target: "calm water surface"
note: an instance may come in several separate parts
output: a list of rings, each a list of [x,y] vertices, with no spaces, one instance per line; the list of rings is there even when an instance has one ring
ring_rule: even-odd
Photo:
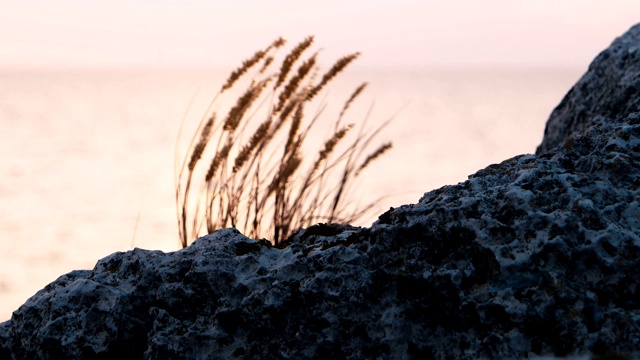
[[[173,251],[179,248],[173,188],[174,149],[181,121],[187,109],[185,139],[229,71],[158,72],[134,72],[0,73],[0,262],[0,322],[9,319],[12,312],[40,289],[61,275],[75,269],[92,269],[97,260],[116,251],[125,251],[135,247]],[[389,194],[380,205],[381,209],[417,202],[424,192],[446,185],[465,181],[468,175],[488,165],[522,153],[532,153],[541,140],[545,122],[550,112],[581,74],[582,69],[525,71],[512,70],[450,71],[367,71],[356,69],[333,83],[327,96],[329,103],[339,106],[362,80],[371,83],[360,107],[354,109],[352,122],[362,118],[373,102],[371,124],[379,123],[394,115],[394,121],[381,138],[394,141],[394,150],[370,167],[359,190],[359,196],[372,199]],[[358,225],[368,225],[375,219],[370,217]]]

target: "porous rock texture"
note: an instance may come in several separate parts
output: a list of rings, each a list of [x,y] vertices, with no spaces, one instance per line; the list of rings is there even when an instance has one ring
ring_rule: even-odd
[[[609,122],[623,122],[628,114],[638,111],[640,103],[640,26],[636,25],[612,43],[610,47],[600,53],[590,65],[589,69],[571,89],[558,106],[553,111],[546,125],[543,141],[537,149],[536,156],[550,151],[560,144],[571,135],[592,126],[598,117],[602,117]]]
[[[229,358],[430,359],[523,358],[541,355],[640,355],[640,114],[633,91],[640,82],[633,69],[640,69],[638,25],[603,52],[552,115],[538,155],[521,155],[476,172],[465,182],[428,192],[415,204],[388,210],[369,228],[320,224],[298,232],[282,249],[248,238],[231,228],[200,238],[186,249],[169,253],[137,249],[109,256],[99,261],[92,271],[73,271],[45,287],[14,312],[10,321],[0,324],[0,358],[82,359],[99,358],[192,359]]]

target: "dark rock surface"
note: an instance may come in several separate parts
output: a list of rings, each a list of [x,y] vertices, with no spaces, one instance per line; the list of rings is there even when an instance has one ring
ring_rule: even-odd
[[[639,356],[640,340],[640,113],[635,112],[638,97],[630,95],[640,78],[617,76],[640,66],[635,50],[640,45],[637,26],[596,59],[590,69],[554,113],[549,122],[539,156],[522,155],[478,171],[465,182],[426,193],[418,203],[387,211],[370,229],[340,225],[316,225],[298,233],[284,249],[274,248],[267,242],[250,240],[231,228],[201,238],[186,249],[170,253],[137,249],[105,257],[90,271],[76,271],[63,276],[33,296],[0,327],[0,358],[53,359],[100,358],[193,359],[228,358],[430,359],[523,358],[541,355],[567,356],[581,354]]]
[[[552,113],[546,125],[543,141],[536,151],[536,156],[550,151],[571,135],[587,128],[593,124],[594,120],[600,117],[606,118],[608,122],[623,122],[628,114],[640,111],[640,24],[633,27],[626,33],[614,41],[610,47],[600,53],[590,65],[588,70],[576,84],[571,89]]]

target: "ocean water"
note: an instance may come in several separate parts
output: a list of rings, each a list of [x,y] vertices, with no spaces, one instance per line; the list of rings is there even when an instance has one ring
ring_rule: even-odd
[[[178,132],[184,119],[183,144],[193,130],[209,101],[229,72],[225,71],[16,72],[0,73],[0,260],[0,321],[8,320],[12,312],[39,290],[61,275],[75,269],[91,269],[99,259],[117,251],[127,251],[134,247],[171,251],[179,249],[174,192],[174,157]],[[461,182],[477,170],[519,154],[534,152],[542,137],[546,118],[585,69],[563,70],[377,70],[355,69],[344,74],[328,88],[327,103],[341,105],[360,82],[367,81],[371,84],[348,120],[359,123],[371,107],[370,123],[375,126],[391,117],[393,121],[379,139],[394,142],[394,149],[372,165],[364,175],[357,196],[374,199],[384,195],[378,214],[391,206],[417,202],[423,193],[444,185]],[[357,225],[368,225],[375,220],[374,216]]]

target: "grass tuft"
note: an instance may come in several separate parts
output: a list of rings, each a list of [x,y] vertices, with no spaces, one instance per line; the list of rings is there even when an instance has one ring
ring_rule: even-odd
[[[366,87],[366,83],[359,86],[346,101],[339,115],[332,125],[333,130],[317,152],[316,158],[305,156],[305,139],[319,137],[317,123],[326,105],[315,98],[329,83],[358,57],[359,52],[341,58],[318,80],[317,52],[305,55],[313,43],[313,37],[307,37],[286,55],[275,73],[270,73],[269,67],[277,60],[277,51],[286,43],[280,38],[242,63],[240,67],[233,71],[214,98],[192,137],[183,160],[179,161],[176,152],[176,199],[180,242],[183,248],[205,231],[209,233],[225,227],[235,227],[252,238],[269,238],[277,246],[297,230],[319,222],[336,223],[349,223],[361,218],[375,205],[375,201],[363,207],[354,207],[348,195],[353,182],[369,164],[391,149],[391,143],[385,143],[372,151],[368,150],[370,144],[387,123],[369,132],[364,128],[367,118],[363,119],[358,132],[353,133],[354,123],[343,125],[342,121],[349,108]],[[245,91],[238,90],[239,96],[223,117],[218,110],[212,110],[221,97],[240,87],[240,83],[246,83]],[[317,110],[308,112],[313,107]]]

